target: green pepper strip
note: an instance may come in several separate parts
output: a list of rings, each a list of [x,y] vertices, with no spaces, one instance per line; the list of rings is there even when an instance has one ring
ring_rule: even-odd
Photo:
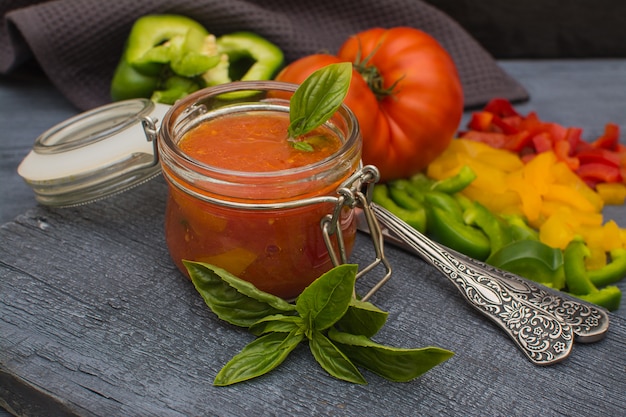
[[[488,237],[479,229],[467,224],[463,221],[463,213],[459,204],[454,197],[442,192],[432,191],[425,194],[425,199],[427,214],[427,229],[430,236],[436,241],[440,243],[475,259],[484,260],[490,255],[490,242]]]
[[[481,229],[487,236],[490,242],[490,255],[492,255],[505,246],[513,241],[510,230],[504,222],[484,206],[475,200],[474,203],[463,212],[463,219],[467,225],[474,225]]]
[[[592,283],[597,287],[603,287],[618,282],[626,276],[626,249],[618,248],[610,251],[611,258],[611,262],[599,269],[593,270],[588,270],[588,275]]]
[[[464,165],[457,174],[451,177],[436,182],[431,186],[432,191],[439,191],[444,192],[450,194],[456,193],[466,188],[476,177],[475,173],[468,165]]]
[[[604,307],[610,311],[614,311],[618,309],[620,305],[622,295],[621,291],[618,287],[610,285],[612,286],[607,286],[595,292],[589,294],[583,295],[575,295],[576,297],[594,304]]]
[[[423,209],[423,194],[416,191],[408,180],[400,179],[389,182],[388,185],[389,193],[391,197],[399,206],[411,210],[416,210]]]
[[[558,290],[564,289],[565,284],[565,277],[563,259],[563,252],[559,249],[553,248],[537,240],[517,240],[503,247],[488,258],[486,262],[494,266]]]
[[[510,230],[511,236],[513,240],[539,240],[539,235],[538,231],[529,226],[523,217],[516,215],[506,215],[502,217],[508,224]]]
[[[408,224],[420,232],[424,233],[426,229],[426,213],[423,208],[413,209],[407,209],[398,205],[390,196],[388,187],[384,184],[377,184],[374,188],[372,194],[372,200],[376,203],[390,211]]]
[[[565,277],[568,289],[571,294],[575,296],[606,308],[612,311],[618,308],[621,300],[621,290],[615,286],[609,286],[599,289],[591,282],[585,264],[585,258],[589,256],[590,252],[583,240],[579,238],[575,238],[569,243],[564,252],[564,263]]]

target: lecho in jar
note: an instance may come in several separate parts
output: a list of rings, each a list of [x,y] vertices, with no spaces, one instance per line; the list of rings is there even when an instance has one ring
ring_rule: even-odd
[[[341,107],[329,122],[309,134],[308,142],[313,145],[313,151],[298,150],[287,141],[287,127],[289,123],[289,98],[295,89],[294,85],[270,81],[232,83],[200,91],[176,103],[164,118],[160,129],[158,146],[163,172],[169,186],[165,223],[166,240],[171,256],[182,272],[186,273],[182,260],[207,262],[220,267],[268,292],[287,299],[294,298],[310,283],[333,266],[320,224],[323,217],[337,213],[337,228],[345,250],[349,253],[353,245],[356,232],[356,220],[353,211],[344,207],[337,211],[332,199],[343,185],[359,168],[361,153],[361,140],[356,119],[346,107]]]

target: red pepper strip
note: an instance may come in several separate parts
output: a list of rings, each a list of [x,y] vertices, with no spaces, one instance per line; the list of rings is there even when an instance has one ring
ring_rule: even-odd
[[[607,149],[594,147],[590,147],[590,148],[578,151],[576,154],[579,160],[581,165],[589,163],[602,163],[616,167],[620,167],[621,163],[621,158],[619,154]]]
[[[504,148],[511,151],[518,153],[528,146],[532,143],[532,135],[527,131],[521,131],[515,134],[508,135]]]
[[[503,133],[509,135],[515,134],[519,132],[519,129],[512,124],[510,124],[503,118],[497,115],[494,115],[492,119],[492,124],[496,127]]]
[[[494,116],[491,112],[482,111],[480,112],[475,112],[471,115],[471,119],[468,123],[468,128],[473,130],[480,131],[488,131],[490,127],[492,120]]]
[[[481,142],[486,144],[494,148],[501,149],[504,147],[507,139],[507,135],[499,132],[482,132],[471,130],[470,131],[461,133],[460,137],[477,142]]]
[[[532,137],[532,142],[534,146],[536,153],[541,153],[552,150],[552,142],[549,133],[545,132],[541,132]]]
[[[576,156],[571,156],[571,147],[570,143],[566,140],[560,140],[553,143],[553,150],[558,159],[566,164],[572,171],[576,171],[580,167],[580,162]]]
[[[502,117],[519,116],[519,115],[512,105],[507,99],[501,98],[494,98],[487,103],[484,110],[495,114]]]
[[[566,131],[565,135],[565,139],[570,145],[570,149],[574,151],[582,140],[581,137],[582,133],[582,129],[577,127],[569,127]]]
[[[584,181],[587,182],[591,181],[596,183],[601,182],[618,182],[622,181],[622,175],[619,167],[603,163],[587,163],[581,165],[576,171],[577,175]]]
[[[619,142],[619,126],[615,124],[611,123],[606,123],[604,134],[593,142],[592,146],[596,148],[602,148],[610,150],[617,150],[617,146]]]

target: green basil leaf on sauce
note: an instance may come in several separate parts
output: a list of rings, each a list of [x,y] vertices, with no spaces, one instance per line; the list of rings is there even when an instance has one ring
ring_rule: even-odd
[[[345,314],[352,299],[358,266],[353,264],[344,264],[334,268],[322,275],[306,288],[304,290],[296,300],[296,310],[303,319],[308,332],[315,330],[323,330],[328,328],[336,322]]]
[[[328,336],[342,352],[356,364],[362,366],[379,375],[394,382],[406,382],[418,377],[437,365],[452,357],[454,353],[448,350],[436,347],[428,347],[411,349],[390,347],[376,343],[364,336],[345,333],[330,328]]]
[[[348,92],[352,75],[352,64],[347,62],[328,65],[312,73],[297,89],[290,100],[290,124],[288,128],[289,138],[296,138],[309,132],[325,123],[337,110],[343,102]]]
[[[282,363],[289,354],[304,338],[304,334],[293,331],[289,333],[275,332],[269,333],[256,339],[244,347],[241,352],[234,356],[218,373],[214,381],[214,385],[219,386],[225,386],[251,379],[267,373],[275,368]]]
[[[320,365],[325,370],[333,377],[350,382],[360,384],[367,384],[365,379],[356,367],[344,353],[340,350],[322,333],[318,331],[314,331],[309,341],[310,350],[316,360]]]
[[[235,276],[222,269],[209,264],[199,262],[183,261],[186,268],[196,289],[200,294],[209,308],[220,318],[236,326],[248,327],[266,316],[281,313],[295,313],[295,306],[280,298],[257,289],[254,285]]]

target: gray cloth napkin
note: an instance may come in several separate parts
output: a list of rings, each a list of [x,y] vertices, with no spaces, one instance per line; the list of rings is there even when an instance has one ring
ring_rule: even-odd
[[[267,38],[283,49],[287,62],[308,54],[322,51],[335,53],[346,38],[355,33],[373,27],[411,26],[423,30],[436,38],[451,55],[457,65],[464,90],[466,108],[478,107],[494,97],[504,97],[516,102],[528,99],[527,91],[499,67],[492,57],[459,25],[444,13],[420,0],[354,0],[350,1],[322,0],[133,0],[104,1],[100,0],[62,0],[50,1],[24,0],[2,0],[0,4],[2,23],[0,30],[0,74],[15,71],[25,62],[34,58],[57,88],[79,109],[85,110],[110,102],[109,89],[110,82],[132,24],[142,15],[154,13],[170,13],[187,15],[202,23],[210,32],[219,35],[239,30],[250,30]]]

